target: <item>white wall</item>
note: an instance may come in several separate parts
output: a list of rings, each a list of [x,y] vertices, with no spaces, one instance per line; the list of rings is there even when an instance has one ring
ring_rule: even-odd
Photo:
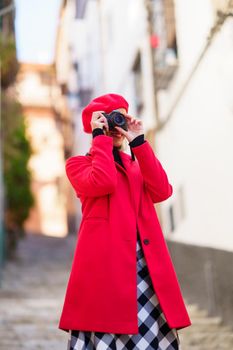
[[[103,53],[104,61],[104,68],[105,86],[103,93],[115,92],[123,95],[129,103],[129,114],[136,116],[135,91],[133,74],[132,69],[138,53],[141,55],[142,75],[143,95],[144,108],[141,114],[144,123],[145,131],[155,126],[155,119],[154,100],[152,86],[152,72],[150,52],[150,45],[147,28],[146,13],[143,0],[130,0],[126,1],[122,0],[102,0],[100,10],[102,22]],[[125,152],[130,153],[127,142],[125,144]]]
[[[233,251],[233,223],[231,219],[233,206],[233,158],[232,154],[233,144],[232,134],[233,126],[233,104],[232,100],[233,82],[233,44],[232,39],[233,23],[230,19],[223,27],[216,37],[204,58],[166,128],[161,134],[157,135],[159,147],[159,157],[166,160],[167,169],[175,189],[175,193],[168,203],[164,203],[164,218],[166,218],[169,203],[175,203],[177,212],[177,227],[174,233],[167,233],[168,237],[175,240],[205,246],[220,248]],[[184,77],[188,74],[206,40],[208,29],[211,25],[213,17],[209,5],[209,1],[193,1],[188,3],[182,0],[177,0],[177,9],[178,39],[181,64],[178,75]],[[164,117],[172,100],[182,86],[178,76],[171,89],[163,97]],[[184,195],[184,200],[186,215],[184,219],[179,219],[179,203],[178,188],[183,185]]]
[[[166,171],[174,189],[173,196],[161,204],[164,232],[168,239],[204,246],[233,250],[233,224],[231,220],[231,212],[233,208],[233,186],[231,180],[233,176],[232,147],[233,149],[232,132],[233,120],[232,116],[233,66],[232,20],[228,20],[217,35],[206,54],[165,128],[155,135],[156,153]],[[138,50],[141,54],[142,62],[144,108],[142,113],[143,121],[146,130],[155,126],[155,115],[152,85],[152,76],[149,41],[143,0],[104,0],[97,2],[89,1],[85,19],[88,40],[87,51],[91,54],[87,66],[87,75],[93,85],[94,95],[111,92],[122,93],[130,103],[129,113],[135,115],[135,96],[132,69]],[[161,119],[165,118],[204,47],[214,19],[214,13],[211,0],[176,0],[175,5],[179,66],[178,71],[168,90],[161,92],[159,96]],[[175,220],[175,231],[170,233],[168,212],[170,204],[174,204]],[[101,20],[99,28],[97,19]],[[183,196],[179,195],[182,190]]]

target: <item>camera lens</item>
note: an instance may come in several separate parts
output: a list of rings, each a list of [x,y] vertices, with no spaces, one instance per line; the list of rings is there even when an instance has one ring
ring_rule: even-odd
[[[124,125],[125,121],[125,119],[123,115],[119,113],[115,113],[114,116],[114,121],[116,125]]]

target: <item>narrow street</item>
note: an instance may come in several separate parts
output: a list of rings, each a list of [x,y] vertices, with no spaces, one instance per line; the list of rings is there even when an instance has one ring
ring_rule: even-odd
[[[70,334],[58,328],[77,241],[77,233],[71,234],[83,216],[92,219],[82,226],[83,243],[79,248],[79,262],[74,265],[67,302],[71,307],[64,310],[64,319],[71,318],[71,309],[75,303],[81,319],[85,318],[93,324],[103,325],[107,322],[110,330],[118,324],[115,316],[118,312],[126,327],[136,313],[131,306],[137,286],[130,283],[132,267],[130,249],[135,227],[142,228],[143,243],[149,246],[145,250],[145,261],[152,264],[151,277],[163,308],[177,326],[190,324],[183,302],[187,308],[192,325],[178,330],[180,350],[233,350],[233,225],[231,220],[233,203],[233,173],[232,152],[233,106],[232,102],[233,80],[233,0],[178,1],[174,0],[40,0],[1,0],[0,5],[0,167],[0,350],[67,350]],[[151,313],[147,319],[146,302],[141,313],[145,324],[142,334],[142,341],[131,350],[147,350],[147,327],[152,328]],[[17,234],[22,231],[31,233],[20,239],[14,258],[6,260],[17,240]],[[158,350],[172,350],[170,344],[163,343]],[[85,283],[79,272],[83,263],[85,272]],[[169,248],[163,245],[162,235],[171,243]],[[85,232],[93,236],[93,241],[86,242]],[[160,343],[161,337],[158,333],[155,342]]]
[[[57,327],[72,259],[73,250],[75,245],[75,236],[70,236],[67,238],[55,238],[43,236],[29,235],[27,238],[20,241],[16,260],[7,263],[4,273],[4,279],[0,291],[0,349],[3,350],[37,350],[41,349],[46,350],[63,350],[67,349],[67,344],[68,334],[58,329]],[[218,317],[208,317],[205,310],[201,310],[195,305],[187,305],[193,325],[178,331],[181,343],[181,350],[233,350],[233,331],[229,328],[223,325]]]

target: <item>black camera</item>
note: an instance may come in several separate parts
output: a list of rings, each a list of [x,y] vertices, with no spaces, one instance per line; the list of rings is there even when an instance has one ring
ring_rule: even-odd
[[[108,123],[109,129],[109,130],[113,130],[115,126],[118,126],[122,128],[127,131],[128,131],[127,121],[124,115],[124,114],[121,113],[117,111],[112,111],[111,113],[107,114],[102,112],[102,113],[106,118]]]

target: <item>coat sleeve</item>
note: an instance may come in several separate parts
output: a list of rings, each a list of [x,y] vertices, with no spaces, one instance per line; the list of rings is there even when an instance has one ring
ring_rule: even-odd
[[[113,140],[110,136],[104,135],[99,135],[92,139],[92,157],[86,156],[74,156],[67,159],[65,167],[67,176],[78,197],[81,195],[93,197],[109,194],[115,190],[117,183],[117,172],[112,151],[113,147]]]
[[[166,173],[159,160],[155,155],[153,150],[147,139],[143,144],[133,147],[133,151],[138,161],[143,178],[145,187],[146,187],[150,195],[153,202],[154,203],[160,202],[165,200],[171,196],[173,192],[173,188],[169,181]]]

